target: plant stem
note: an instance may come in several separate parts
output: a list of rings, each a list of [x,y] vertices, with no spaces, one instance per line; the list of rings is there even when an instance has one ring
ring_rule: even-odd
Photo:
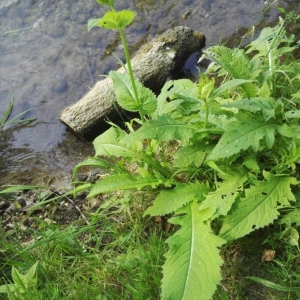
[[[170,171],[162,166],[159,162],[159,161],[154,158],[150,156],[144,156],[143,158],[145,162],[152,166],[153,168],[157,170],[164,176],[169,179],[170,177],[171,179],[172,175]]]
[[[204,124],[204,128],[206,128],[208,121],[209,111],[208,104],[208,100],[206,99],[204,99],[205,105],[205,115]]]
[[[137,105],[140,106],[141,104],[139,100],[137,89],[135,84],[133,72],[128,48],[124,32],[122,28],[121,29],[120,27],[119,32],[124,49],[124,52],[127,64],[130,81],[131,83],[134,96],[134,99]],[[144,123],[144,117],[141,112],[139,112],[142,122]]]

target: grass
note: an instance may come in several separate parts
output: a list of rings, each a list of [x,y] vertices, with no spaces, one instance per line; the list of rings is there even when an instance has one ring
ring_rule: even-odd
[[[224,279],[222,284],[228,295],[230,295],[229,299],[255,299],[259,300],[284,299],[299,299],[300,295],[300,289],[295,287],[299,286],[300,266],[300,254],[296,247],[292,247],[280,240],[277,233],[281,229],[272,227],[267,227],[242,238],[231,244],[227,245],[222,249],[223,257],[225,261],[223,268],[223,275]],[[262,261],[263,254],[264,250],[270,250],[275,250],[275,258],[269,261]],[[277,289],[271,288],[261,283],[254,281],[250,277],[260,278],[272,282]],[[298,291],[293,291],[293,289],[298,289]],[[222,299],[217,297],[214,299]]]
[[[24,115],[32,109],[29,109],[19,114],[13,118],[11,119],[9,119],[11,115],[14,105],[14,98],[12,92],[10,95],[10,103],[8,109],[4,112],[2,116],[0,116],[0,129],[1,129],[6,125],[13,125],[27,122],[31,122],[35,120],[35,118],[33,118],[21,119],[23,115]]]
[[[66,225],[50,224],[40,219],[35,219],[37,228],[23,232],[18,229],[7,233],[1,231],[0,284],[12,283],[11,270],[13,266],[24,274],[34,263],[39,262],[37,270],[37,285],[28,289],[25,294],[20,295],[25,299],[84,299],[160,299],[161,268],[164,262],[164,255],[167,246],[164,242],[169,233],[162,230],[161,226],[152,219],[143,218],[142,214],[149,199],[145,199],[140,193],[134,194],[128,193],[127,201],[121,201],[114,195],[109,201],[111,205],[86,214],[89,224],[82,220]],[[280,240],[280,228],[267,227],[223,247],[222,253],[225,263],[222,269],[224,280],[215,295],[213,300],[232,299],[270,300],[275,299],[299,299],[300,291],[292,291],[298,284],[300,277],[300,254],[297,249]],[[273,282],[276,287],[285,287],[285,291],[271,288],[250,279],[250,275]],[[261,262],[263,249],[272,249],[276,251],[275,258],[271,261]],[[4,294],[0,294],[0,299],[15,299],[7,298]]]
[[[39,220],[39,229],[24,233],[16,232],[12,235],[8,236],[3,232],[0,274],[2,278],[0,284],[4,284],[12,281],[11,274],[12,265],[24,274],[35,262],[39,262],[37,275],[38,281],[37,287],[31,289],[24,299],[159,299],[160,290],[161,268],[165,246],[163,239],[163,235],[152,221],[135,218],[134,222],[125,207],[117,205],[113,213],[110,208],[89,215],[90,224],[71,224],[63,228],[58,225],[49,225],[45,222]],[[130,213],[136,217],[140,210],[140,198],[132,207]],[[22,243],[24,239],[28,240]]]

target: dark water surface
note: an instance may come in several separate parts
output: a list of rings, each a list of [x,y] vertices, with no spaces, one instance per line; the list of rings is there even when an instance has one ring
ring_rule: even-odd
[[[103,16],[105,9],[92,0],[0,0],[0,117],[9,108],[10,94],[13,93],[15,102],[11,118],[28,109],[33,109],[24,116],[36,118],[35,122],[28,125],[16,126],[0,131],[0,184],[38,182],[46,183],[51,179],[62,185],[69,181],[71,171],[75,165],[89,155],[94,154],[90,144],[84,144],[66,130],[57,118],[62,109],[80,99],[99,79],[99,75],[108,73],[110,69],[118,67],[116,60],[109,50],[113,50],[119,57],[123,57],[120,40],[117,33],[98,28],[87,32],[87,23],[90,18]],[[222,38],[238,40],[256,21],[259,26],[263,26],[277,19],[278,13],[276,6],[283,7],[288,11],[299,10],[299,1],[276,1],[270,10],[264,11],[271,1],[250,0],[160,0],[129,1],[115,0],[117,9],[129,8],[137,12],[136,20],[126,31],[132,54],[139,49],[140,45],[150,40],[157,34],[178,25],[183,25],[205,33],[208,47]]]

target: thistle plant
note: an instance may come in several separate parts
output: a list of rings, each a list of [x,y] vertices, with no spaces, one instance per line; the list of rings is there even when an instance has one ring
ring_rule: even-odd
[[[300,127],[299,62],[291,55],[298,45],[294,43],[294,36],[287,36],[284,21],[272,28],[264,28],[258,37],[246,49],[231,49],[218,45],[205,49],[203,58],[209,58],[212,62],[205,74],[200,74],[199,83],[184,79],[167,82],[157,97],[133,77],[123,29],[133,21],[135,13],[128,11],[115,11],[113,1],[96,1],[112,9],[100,19],[89,21],[89,29],[97,26],[119,30],[124,46],[128,75],[111,71],[109,75],[113,80],[118,104],[125,109],[140,113],[141,119],[135,119],[128,123],[126,131],[114,125],[94,140],[95,156],[79,164],[74,171],[74,177],[80,167],[88,165],[106,169],[108,175],[95,183],[81,186],[76,190],[89,189],[88,197],[94,197],[100,194],[112,194],[117,192],[120,198],[124,190],[141,191],[148,195],[150,190],[155,200],[150,200],[144,216],[172,216],[168,221],[179,229],[166,240],[169,249],[165,255],[161,292],[161,299],[211,299],[222,279],[221,268],[223,262],[220,252],[221,246],[268,225],[278,223],[287,229],[282,235],[286,241],[294,240],[292,246],[297,244],[295,231],[299,224],[299,199]],[[140,126],[136,131],[133,122],[137,122]]]

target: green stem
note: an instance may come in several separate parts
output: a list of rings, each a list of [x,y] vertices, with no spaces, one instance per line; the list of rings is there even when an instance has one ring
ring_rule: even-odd
[[[206,128],[208,121],[209,112],[208,103],[207,99],[203,100],[205,101],[205,115],[204,124],[204,128]]]
[[[169,178],[173,177],[172,176],[171,172],[162,166],[156,159],[148,155],[143,157],[144,161],[150,165],[155,169],[161,173],[164,176],[169,179]]]
[[[134,99],[137,105],[140,107],[141,105],[138,95],[137,89],[135,84],[133,72],[128,48],[124,32],[122,28],[121,29],[120,27],[119,32],[124,49],[124,52],[127,64],[129,77],[130,77],[130,81],[131,83],[134,96]],[[144,116],[139,112],[142,122],[144,122]]]

